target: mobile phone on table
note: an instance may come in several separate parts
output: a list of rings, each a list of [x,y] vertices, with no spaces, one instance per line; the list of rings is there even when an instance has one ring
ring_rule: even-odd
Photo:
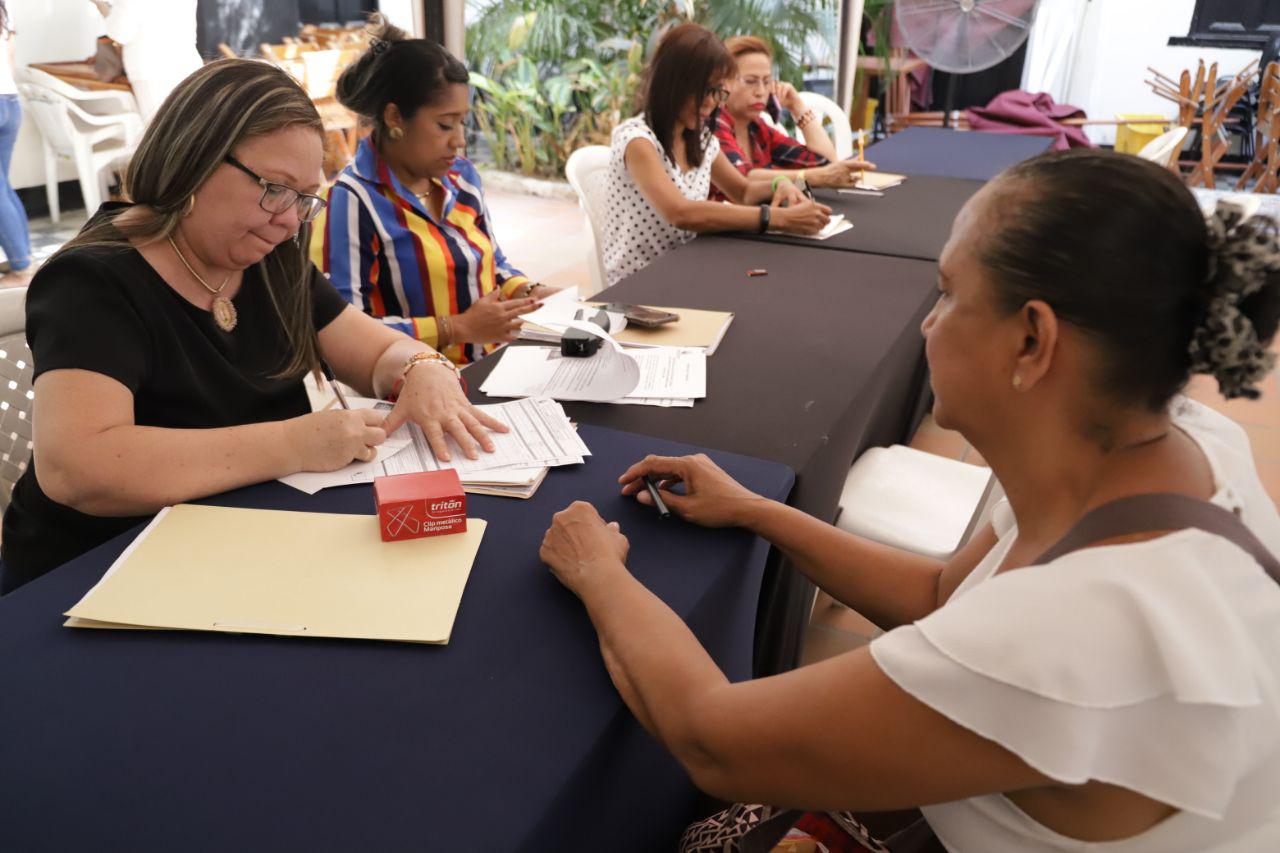
[[[622,313],[628,322],[638,326],[647,328],[660,326],[678,321],[680,317],[675,313],[647,307],[620,303],[612,303],[607,306],[607,310],[614,313]]]

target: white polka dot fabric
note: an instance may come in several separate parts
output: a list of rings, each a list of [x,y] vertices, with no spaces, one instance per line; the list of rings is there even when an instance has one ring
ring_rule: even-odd
[[[603,259],[608,285],[613,285],[649,264],[665,252],[692,239],[697,234],[675,227],[653,207],[640,190],[626,168],[624,156],[627,145],[635,139],[645,139],[654,146],[662,160],[667,174],[684,196],[692,200],[706,200],[710,189],[711,166],[720,152],[719,142],[708,128],[703,135],[704,155],[699,168],[683,173],[665,154],[655,134],[640,116],[623,121],[613,132],[607,184],[608,204],[603,242]]]

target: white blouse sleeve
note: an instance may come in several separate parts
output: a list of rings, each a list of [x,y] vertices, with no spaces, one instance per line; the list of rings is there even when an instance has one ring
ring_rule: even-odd
[[[637,117],[623,122],[615,128],[611,141],[611,157],[616,160],[619,165],[624,165],[625,149],[634,139],[647,139],[662,158],[663,152],[654,133],[642,119]]]
[[[1264,662],[1280,652],[1280,589],[1249,556],[1225,540],[1196,531],[1185,531],[1147,542],[1078,551],[1046,565],[996,575],[917,623],[893,630],[870,644],[876,664],[902,689],[951,720],[1007,748],[1044,775],[1069,785],[1097,780],[1120,785],[1192,813],[1220,819],[1238,781],[1278,742],[1276,672]],[[1246,626],[1268,624],[1277,625],[1264,649]],[[1241,601],[1263,609],[1242,620]]]

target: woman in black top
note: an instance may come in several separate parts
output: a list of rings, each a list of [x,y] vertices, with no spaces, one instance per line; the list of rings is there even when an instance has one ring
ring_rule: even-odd
[[[407,420],[421,425],[439,457],[447,459],[446,433],[470,456],[493,449],[488,429],[506,429],[468,404],[451,363],[424,344],[389,329],[344,301],[304,257],[310,221],[321,210],[322,124],[308,96],[285,72],[263,63],[225,59],[206,66],[182,82],[157,113],[127,170],[126,193],[134,204],[107,204],[34,278],[27,297],[27,337],[33,354],[35,383],[35,454],[4,515],[0,593],[6,593],[136,524],[162,507],[301,471],[334,470],[355,460],[371,459],[385,436]],[[301,377],[319,368],[321,358],[363,395],[399,395],[392,414],[338,410],[311,413]]]

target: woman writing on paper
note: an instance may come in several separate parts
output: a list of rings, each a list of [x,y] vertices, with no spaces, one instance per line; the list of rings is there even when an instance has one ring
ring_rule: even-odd
[[[764,40],[754,36],[734,36],[724,44],[737,63],[737,75],[729,89],[729,97],[716,116],[715,134],[727,159],[741,173],[749,178],[800,177],[811,187],[853,187],[860,171],[873,166],[856,158],[839,160],[832,140],[792,85],[773,78],[773,53]],[[795,140],[763,119],[770,98],[774,98],[793,115],[805,141]]]
[[[128,204],[109,203],[34,277],[26,300],[27,338],[35,361],[34,459],[17,484],[4,517],[0,593],[9,591],[131,527],[162,507],[298,472],[335,470],[355,460],[371,460],[386,434],[408,420],[421,425],[437,455],[447,459],[446,433],[470,456],[493,447],[487,429],[506,429],[468,405],[451,362],[430,348],[371,319],[342,300],[305,256],[308,225],[321,208],[322,124],[309,97],[284,71],[259,61],[223,60],[203,67],[179,85],[151,122],[126,172]],[[301,378],[317,370],[323,357],[341,380],[370,396],[398,395],[391,415],[333,409],[312,414]]]
[[[726,85],[737,75],[733,59],[713,32],[695,24],[682,24],[665,34],[646,70],[642,98],[642,114],[622,122],[613,132],[607,189],[608,206],[603,245],[603,261],[609,286],[650,264],[668,250],[689,241],[698,233],[739,230],[764,231],[771,229],[813,235],[827,225],[830,209],[805,198],[790,181],[748,180],[725,158],[709,122],[713,111],[730,97]],[[707,200],[712,184],[733,203],[728,204]]]
[[[880,811],[922,806],[927,824],[951,853],[1106,850],[1121,853],[1280,850],[1280,565],[1280,517],[1260,481],[1244,431],[1228,419],[1178,395],[1192,372],[1211,374],[1227,397],[1255,396],[1276,362],[1269,345],[1280,317],[1280,247],[1276,224],[1221,205],[1206,226],[1192,193],[1170,172],[1138,158],[1093,149],[1048,154],[1013,167],[977,193],[959,214],[939,263],[939,300],[923,326],[937,422],[960,431],[989,462],[1008,495],[988,526],[945,563],[868,541],[745,491],[705,457],[645,460],[623,474],[624,492],[650,502],[640,476],[666,481],[663,497],[673,512],[698,525],[747,527],[780,547],[816,584],[887,630],[866,647],[772,678],[729,684],[687,627],[625,571],[628,541],[585,503],[557,515],[541,555],[588,609],[613,681],[640,721],[681,760],[700,786],[720,799],[809,809],[806,825],[857,831],[845,811]],[[1168,511],[1169,505],[1206,516],[1220,532],[1199,529]],[[722,830],[714,846],[687,835],[684,851],[729,850]],[[1076,525],[1099,509],[1115,526]]]
[[[461,365],[473,361],[518,336],[522,315],[556,289],[532,282],[508,261],[496,242],[475,165],[458,154],[465,144],[464,127],[471,106],[467,69],[441,46],[423,39],[408,39],[400,29],[384,23],[376,30],[369,50],[343,73],[337,85],[337,99],[372,126],[372,134],[359,145],[355,157],[327,193],[328,207],[316,224],[311,256],[345,299],[388,326],[440,350]]]

